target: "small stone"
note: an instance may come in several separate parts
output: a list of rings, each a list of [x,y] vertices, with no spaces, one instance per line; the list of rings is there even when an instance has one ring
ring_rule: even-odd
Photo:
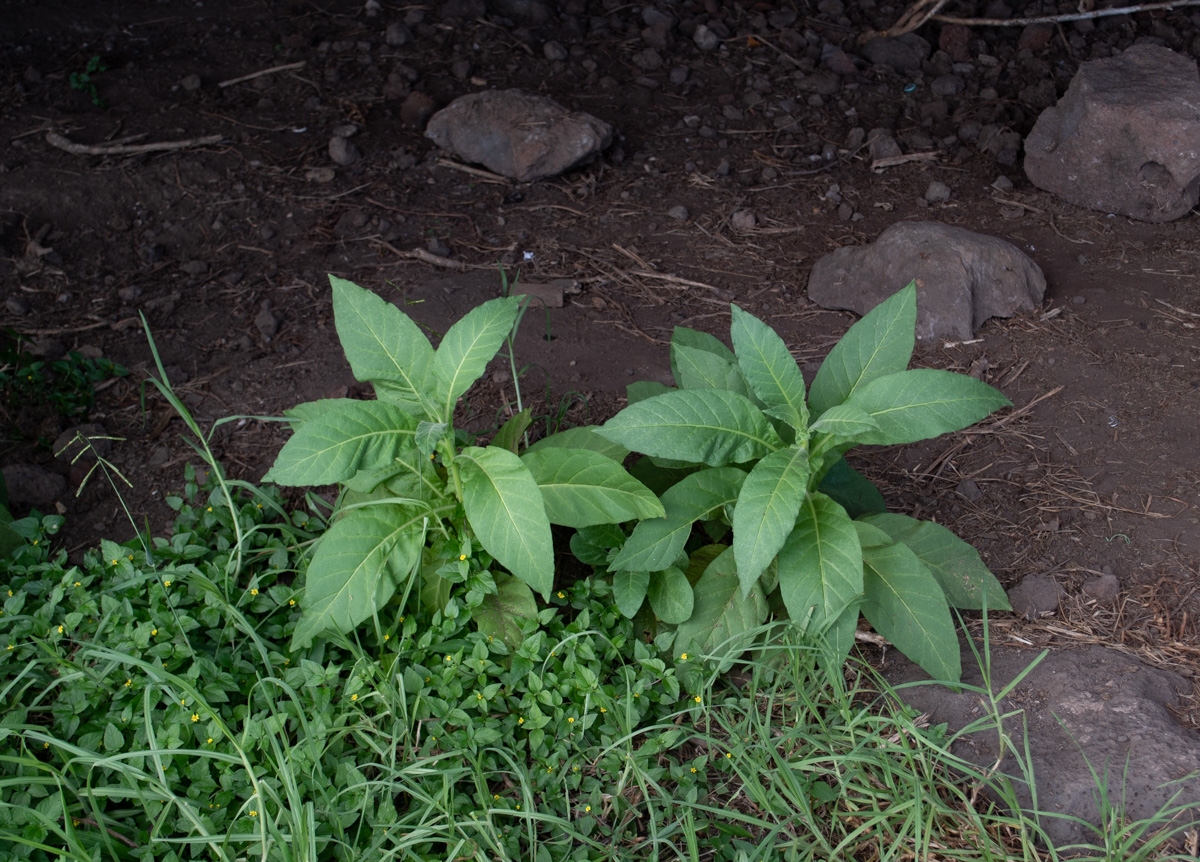
[[[31,309],[29,302],[23,297],[18,295],[10,295],[5,302],[5,308],[10,313],[19,316],[23,316],[29,313]]]
[[[265,342],[269,342],[277,334],[280,320],[278,315],[272,311],[270,299],[264,299],[253,322]]]
[[[359,126],[353,123],[345,123],[334,128],[331,134],[336,136],[340,136],[346,138],[351,138],[359,132]]]
[[[1009,600],[1014,612],[1031,619],[1047,616],[1057,612],[1062,592],[1056,581],[1049,574],[1033,574],[1026,577],[1008,592]]]
[[[902,154],[902,150],[889,131],[881,128],[872,129],[868,136],[868,144],[871,160],[876,161],[887,158],[893,158]]]
[[[837,213],[838,218],[843,221],[848,221],[854,216],[854,210],[852,205],[844,201],[838,206]]]
[[[1086,304],[1086,297],[1081,295],[1077,295],[1072,298],[1072,304],[1081,305]]]
[[[687,208],[682,205],[677,205],[670,208],[667,212],[668,216],[679,221],[685,221],[689,218],[690,214]]]
[[[1010,179],[1007,176],[1001,175],[990,185],[995,189],[1002,192],[1008,192],[1013,190],[1014,185]]]
[[[165,464],[170,460],[171,454],[170,449],[166,446],[158,446],[152,452],[147,462],[149,466],[161,466]]]
[[[205,261],[197,260],[193,260],[184,263],[179,267],[183,272],[192,276],[201,276],[208,272],[208,265]]]
[[[930,91],[934,96],[941,97],[950,97],[960,95],[964,90],[966,85],[964,79],[957,75],[944,75],[936,78],[930,83]]]
[[[932,181],[929,185],[924,195],[924,199],[930,203],[943,203],[948,201],[951,196],[951,189],[945,184],[939,181]]]
[[[340,237],[345,237],[355,233],[367,225],[369,221],[369,217],[365,211],[357,209],[347,211],[340,216],[334,226],[334,234]]]
[[[730,222],[734,230],[741,231],[746,231],[754,229],[757,224],[757,218],[755,212],[748,210],[738,210],[731,215]]]
[[[1121,591],[1121,585],[1119,579],[1113,574],[1109,573],[1091,578],[1085,582],[1082,588],[1084,593],[1100,602],[1110,602],[1116,599]]]
[[[960,481],[956,487],[956,492],[970,502],[976,502],[982,498],[983,492],[974,480],[969,478]]]
[[[328,166],[310,169],[305,174],[305,178],[310,182],[321,184],[330,182],[335,179],[336,173],[334,168]]]
[[[688,80],[691,70],[686,66],[675,66],[670,71],[669,75],[671,83],[678,86],[683,84]]]
[[[452,252],[450,248],[437,237],[430,237],[427,243],[427,249],[430,253],[439,257],[446,258],[450,257]]]
[[[633,55],[632,60],[633,64],[643,71],[648,72],[658,70],[663,66],[664,62],[658,51],[653,48],[648,48]]]
[[[192,92],[200,89],[202,85],[201,77],[196,74],[189,74],[180,81],[180,85],[185,91]]]
[[[139,286],[133,285],[120,288],[117,292],[118,298],[125,302],[131,302],[137,300],[142,294],[142,290]]]
[[[330,138],[328,146],[328,152],[332,161],[341,166],[348,166],[354,163],[361,157],[360,150],[348,139],[339,135],[335,135]]]
[[[436,110],[436,104],[431,97],[420,91],[412,91],[404,100],[401,106],[400,113],[402,123],[410,128],[423,129],[430,118]]]
[[[569,53],[565,47],[558,41],[550,40],[543,45],[543,53],[546,59],[553,61],[564,61],[569,57]]]
[[[693,41],[700,50],[705,51],[713,51],[720,45],[720,38],[707,26],[703,24],[698,24],[693,35]]]
[[[45,506],[54,502],[66,491],[67,482],[64,477],[33,464],[14,464],[4,467],[1,472],[7,489],[9,504],[15,507]]]
[[[411,30],[406,24],[401,21],[397,21],[390,24],[385,31],[385,40],[388,45],[394,47],[399,47],[409,43],[413,38],[413,34]]]
[[[857,67],[852,57],[844,51],[839,49],[832,52],[822,60],[824,64],[830,71],[840,75],[849,75],[857,73]]]

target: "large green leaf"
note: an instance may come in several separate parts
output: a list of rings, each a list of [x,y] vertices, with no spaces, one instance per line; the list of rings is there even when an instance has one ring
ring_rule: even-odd
[[[370,470],[387,467],[394,458],[415,447],[414,438],[418,419],[396,406],[385,402],[333,398],[332,403],[318,402],[321,406],[313,419],[302,422],[280,452],[264,480],[291,486],[330,484],[347,480],[361,469]]]
[[[896,543],[888,546],[869,548],[864,551],[864,599],[862,611],[875,630],[937,680],[957,682],[961,675],[960,649],[954,625],[944,592],[934,576],[905,544]]]
[[[633,404],[667,392],[672,391],[672,387],[657,381],[636,381],[626,385],[627,404]]]
[[[726,389],[751,398],[751,391],[736,362],[731,358],[727,358],[699,348],[673,343],[671,347],[671,363],[676,375],[676,382],[681,389]]]
[[[723,511],[724,507],[735,502],[747,474],[733,467],[707,469],[688,475],[661,495],[666,518],[641,520],[610,565],[613,570],[660,571],[673,564],[685,546],[695,521],[712,518]]]
[[[632,619],[641,607],[645,599],[647,593],[650,577],[649,573],[644,571],[618,571],[613,573],[613,582],[614,598],[621,613],[626,617]]]
[[[455,459],[463,474],[463,506],[467,519],[484,549],[511,572],[547,599],[552,588],[554,573],[554,555],[550,526],[541,492],[528,469],[518,456],[506,450],[494,447],[467,447]]]
[[[819,632],[830,626],[845,609],[860,597],[863,587],[862,549],[854,524],[841,506],[820,492],[809,494],[803,501],[793,530],[779,553],[778,564],[780,594],[790,618],[800,624],[807,622],[807,631]]]
[[[597,426],[581,426],[563,430],[539,440],[527,448],[526,452],[540,451],[549,448],[588,449],[597,452],[619,463],[629,454],[629,450],[595,433]]]
[[[630,405],[597,430],[601,436],[619,443],[634,451],[657,457],[704,463],[712,467],[755,460],[778,448],[782,442],[761,411],[748,398],[726,390],[701,389],[685,391],[676,390]]]
[[[307,570],[301,607],[303,614],[295,629],[291,644],[292,651],[309,646],[316,634],[329,629],[347,633],[377,611],[393,595],[400,584],[399,578],[408,573],[419,560],[422,545],[424,513],[416,508],[396,505],[375,505],[350,510],[330,527],[322,537]]]
[[[875,419],[860,408],[852,404],[839,404],[825,411],[809,429],[812,434],[826,434],[839,444],[859,442],[863,436],[879,429],[879,424]]]
[[[808,424],[808,409],[805,402],[805,386],[801,370],[781,337],[765,323],[733,304],[731,333],[738,364],[747,383],[760,400],[771,409],[771,414],[782,419],[803,436]]]
[[[743,597],[757,580],[783,546],[794,525],[806,491],[809,468],[808,453],[805,448],[793,446],[767,455],[754,466],[742,485],[733,514],[733,546]]]
[[[708,333],[684,327],[676,326],[673,331],[671,342],[671,363],[672,373],[676,381],[680,385],[680,373],[676,367],[675,361],[676,355],[674,350],[676,346],[690,348],[707,352],[719,358],[735,364],[736,360],[732,350],[716,337]]]
[[[693,588],[694,606],[691,617],[677,628],[673,651],[677,658],[686,655],[705,655],[722,659],[720,672],[727,670],[736,656],[749,645],[746,633],[758,627],[766,620],[769,609],[765,596],[756,584],[745,598],[741,594],[732,547],[717,557],[708,567]]]
[[[506,449],[517,454],[521,438],[532,423],[532,412],[530,408],[525,408],[509,418],[493,437],[491,445]]]
[[[923,562],[940,584],[950,605],[961,609],[982,610],[985,602],[988,610],[1011,610],[1011,605],[1003,588],[984,563],[975,549],[942,525],[891,512],[865,517],[863,521],[886,532],[893,540],[905,544]]]
[[[899,372],[878,378],[858,389],[847,403],[864,411],[879,425],[878,430],[866,432],[858,437],[861,443],[885,445],[915,442],[964,428],[984,418],[997,409],[1011,405],[1009,399],[989,385],[966,375],[935,369],[920,369]]]
[[[584,449],[548,448],[526,452],[522,459],[541,490],[550,522],[576,529],[603,523],[619,523],[631,520],[666,517],[663,505],[651,491],[627,473],[621,465],[600,453]]]
[[[659,620],[668,624],[679,624],[688,620],[692,615],[694,606],[694,593],[685,573],[679,568],[673,566],[651,574],[647,593],[651,608]]]
[[[825,641],[825,650],[818,656],[818,660],[828,675],[841,678],[842,668],[854,644],[860,612],[860,601],[855,601],[846,608],[828,625],[823,634]]]
[[[472,619],[484,635],[503,642],[512,653],[524,642],[523,623],[536,620],[538,611],[535,597],[527,584],[503,573],[494,574],[497,592],[485,596],[481,605],[472,612]]]
[[[852,326],[831,351],[822,364],[809,390],[809,408],[818,418],[828,409],[847,400],[858,388],[881,376],[907,369],[915,345],[916,303],[916,289],[914,281],[877,306]]]
[[[823,478],[819,486],[819,490],[840,504],[852,518],[858,518],[864,515],[886,511],[886,504],[882,496],[874,484],[848,465],[844,457],[839,457]]]
[[[374,293],[330,274],[329,279],[332,287],[335,324],[343,350],[357,380],[383,383],[393,398],[413,404],[420,402],[426,383],[426,375],[435,354],[428,340],[414,321],[397,308]]]
[[[452,326],[443,338],[434,355],[432,368],[436,376],[437,403],[441,412],[437,419],[448,421],[452,415],[457,400],[483,373],[511,330],[519,310],[520,297],[498,297],[474,308]]]

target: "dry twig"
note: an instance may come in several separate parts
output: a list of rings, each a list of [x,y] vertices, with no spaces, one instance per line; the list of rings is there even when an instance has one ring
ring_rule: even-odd
[[[89,145],[77,143],[51,130],[46,136],[47,142],[55,147],[76,155],[125,155],[164,151],[173,151],[194,147],[211,145],[220,143],[223,139],[222,134],[186,139],[178,141],[141,144],[121,144]]]
[[[269,68],[218,83],[218,88],[224,88],[250,80],[283,71],[302,69],[305,65],[305,61],[300,61]]]

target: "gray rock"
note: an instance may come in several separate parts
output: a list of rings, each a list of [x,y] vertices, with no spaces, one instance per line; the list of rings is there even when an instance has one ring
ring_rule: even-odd
[[[731,215],[730,222],[734,230],[741,231],[753,230],[757,224],[757,218],[755,212],[748,210],[738,210]]]
[[[401,106],[400,113],[402,123],[406,126],[419,129],[424,128],[427,122],[436,110],[436,104],[431,97],[420,91],[413,91],[406,96]]]
[[[956,492],[966,499],[971,502],[976,502],[982,498],[983,492],[975,481],[969,478],[960,481],[956,487]]]
[[[543,45],[543,53],[546,59],[553,61],[562,61],[568,59],[569,53],[565,47],[558,41],[550,40]]]
[[[390,23],[385,32],[385,39],[387,45],[394,47],[404,46],[413,40],[413,34],[410,28],[402,21],[397,21]]]
[[[871,130],[867,137],[869,153],[872,161],[876,161],[886,158],[892,158],[902,154],[901,149],[889,130],[877,128]]]
[[[271,308],[271,303],[269,299],[264,299],[253,322],[265,342],[269,342],[277,333],[280,321],[280,317]]]
[[[924,199],[930,203],[943,203],[949,201],[952,193],[949,186],[939,181],[931,181],[924,195]]]
[[[669,77],[672,84],[677,85],[682,85],[688,80],[691,71],[689,67],[685,66],[675,66],[670,70]]]
[[[345,212],[340,216],[334,226],[334,234],[340,237],[344,237],[352,235],[368,224],[370,218],[364,210],[354,209]]]
[[[328,152],[332,161],[341,166],[349,166],[358,160],[361,154],[355,144],[345,137],[340,135],[335,135],[330,138],[328,146]]]
[[[201,77],[196,74],[189,74],[180,81],[180,85],[185,91],[192,92],[199,90],[202,85]]]
[[[9,502],[14,507],[46,506],[53,503],[66,491],[67,482],[64,477],[33,464],[14,464],[5,467],[1,470],[7,490]]]
[[[1008,591],[1009,600],[1014,612],[1027,618],[1034,619],[1057,612],[1062,595],[1062,589],[1049,574],[1032,574],[1023,578],[1018,584]]]
[[[965,88],[965,81],[958,75],[951,74],[937,77],[930,83],[930,91],[932,95],[939,97],[947,97],[956,96],[962,93]]]
[[[1179,706],[1179,696],[1191,688],[1179,675],[1145,666],[1132,658],[1098,645],[1081,649],[1049,653],[997,706],[1004,713],[1011,713],[1003,727],[1020,752],[1026,728],[1040,811],[1053,813],[1039,820],[1056,849],[1083,842],[1103,845],[1109,825],[1097,803],[1100,793],[1091,769],[1105,782],[1109,802],[1120,809],[1126,823],[1152,817],[1178,793],[1177,806],[1200,800],[1200,739],[1177,723],[1167,708]],[[915,710],[929,714],[931,724],[947,723],[952,734],[982,717],[980,695],[970,690],[952,690],[942,686],[919,686],[901,689],[900,697]],[[1010,777],[1020,805],[1028,810],[1033,805],[1026,778],[1014,760],[1012,748],[999,749],[996,729],[964,735],[953,743],[952,752],[988,772],[999,762],[999,772]],[[1000,691],[1036,659],[1035,652],[992,645],[989,667],[991,691]],[[896,655],[884,673],[894,686],[927,678],[914,664]],[[964,650],[964,684],[978,686],[985,684],[972,655]],[[1182,813],[1183,822],[1196,821],[1197,813],[1195,807]]]
[[[431,118],[425,133],[434,143],[468,161],[482,164],[497,173],[526,183],[555,176],[575,166],[592,160],[611,143],[613,130],[609,124],[583,112],[570,112],[551,99],[517,90],[475,92],[461,97]]]
[[[191,260],[180,265],[180,269],[185,273],[192,276],[198,276],[206,274],[209,268],[207,262],[200,260]]]
[[[693,41],[700,50],[705,51],[713,51],[720,45],[720,37],[704,24],[697,25],[693,35]]]
[[[1039,266],[1005,240],[934,222],[900,222],[886,229],[872,245],[837,249],[817,261],[808,280],[809,298],[825,308],[850,309],[862,315],[914,279],[918,287],[917,337],[921,339],[950,338],[965,341],[991,316],[1008,317],[1019,311],[1034,309],[1042,300],[1047,284]]]
[[[672,207],[667,211],[667,215],[673,219],[680,221],[685,221],[689,218],[690,214],[687,208],[682,205],[677,205]]]
[[[1158,45],[1137,44],[1117,56],[1083,63],[1060,102],[1042,113],[1025,141],[1025,173],[1034,184],[1075,204],[1100,211],[1118,213],[1149,222],[1164,222],[1185,216],[1200,200],[1200,79],[1195,62]]]
[[[1082,585],[1082,591],[1087,595],[1101,602],[1110,602],[1116,599],[1121,591],[1121,585],[1119,579],[1113,573],[1107,573],[1089,579]]]
[[[5,308],[10,313],[19,316],[23,316],[29,313],[31,309],[30,303],[24,297],[15,294],[9,296],[5,301]]]
[[[862,54],[872,63],[885,66],[900,74],[909,74],[920,71],[922,64],[930,55],[931,46],[929,42],[915,33],[908,33],[899,37],[876,37],[867,42],[861,49]]]
[[[632,60],[633,64],[643,71],[649,72],[659,70],[664,64],[663,58],[657,50],[651,47],[643,50],[633,55]]]

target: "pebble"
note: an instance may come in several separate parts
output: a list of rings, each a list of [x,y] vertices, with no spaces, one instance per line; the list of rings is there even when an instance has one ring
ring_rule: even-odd
[[[1081,295],[1077,295],[1072,298],[1072,303],[1078,305],[1082,305],[1086,303],[1086,297]]]
[[[402,21],[397,21],[390,24],[385,31],[385,40],[387,45],[394,47],[399,47],[409,43],[413,38],[413,34],[410,28]]]
[[[1112,572],[1088,579],[1083,585],[1082,589],[1084,593],[1100,602],[1110,602],[1116,599],[1122,590],[1119,579]]]
[[[355,209],[344,212],[338,219],[334,226],[334,233],[340,237],[344,237],[353,234],[365,226],[369,221],[369,217],[366,212],[360,209]]]
[[[993,188],[999,191],[1006,192],[1012,191],[1014,187],[1013,182],[1006,176],[1000,175],[991,184]]]
[[[688,209],[682,205],[677,205],[670,208],[667,212],[668,216],[679,221],[686,221],[690,216]]]
[[[402,123],[412,128],[423,129],[426,123],[436,109],[436,104],[431,97],[420,91],[412,91],[404,100],[401,106],[400,113]]]
[[[853,217],[854,213],[853,207],[847,202],[842,202],[837,209],[837,215],[840,220],[847,221]]]
[[[960,481],[956,487],[956,492],[970,502],[976,502],[983,497],[983,492],[974,480],[969,478]]]
[[[564,61],[569,57],[569,53],[565,47],[558,41],[551,40],[545,43],[543,47],[543,53],[546,59],[553,61]]]
[[[648,48],[633,55],[632,60],[633,64],[643,71],[649,72],[659,70],[664,64],[662,57],[656,49],[652,48]]]
[[[15,315],[23,316],[29,313],[31,309],[29,302],[23,297],[16,295],[12,295],[7,298],[5,302],[5,307],[8,312]]]
[[[670,71],[669,77],[672,84],[681,85],[687,81],[691,70],[686,66],[674,66]]]
[[[125,302],[132,302],[139,298],[143,292],[139,286],[134,285],[130,285],[120,288],[117,292],[118,298]]]
[[[339,135],[335,135],[329,139],[328,152],[332,161],[341,166],[349,166],[358,160],[361,154],[357,147],[347,138]]]
[[[720,38],[709,27],[704,24],[697,25],[693,35],[693,41],[700,50],[705,51],[713,51],[720,45]]]
[[[945,184],[939,181],[932,181],[929,185],[923,198],[930,203],[943,203],[948,201],[951,196],[951,189]]]
[[[277,333],[279,326],[280,318],[271,308],[271,303],[269,299],[264,299],[253,322],[265,342],[269,342]]]
[[[738,210],[731,215],[730,222],[735,231],[746,231],[751,230],[757,226],[757,216],[752,210]]]
[[[198,276],[206,274],[209,268],[207,262],[200,260],[193,260],[181,264],[180,269],[185,273],[192,276]]]
[[[452,252],[448,246],[435,236],[430,238],[427,243],[427,249],[430,253],[439,257],[447,258],[451,256]]]
[[[930,85],[930,91],[932,95],[939,97],[957,96],[963,92],[966,85],[964,79],[957,75],[943,75],[934,79]]]
[[[202,85],[201,77],[196,74],[189,74],[180,81],[180,85],[185,91],[192,92],[200,89]]]

